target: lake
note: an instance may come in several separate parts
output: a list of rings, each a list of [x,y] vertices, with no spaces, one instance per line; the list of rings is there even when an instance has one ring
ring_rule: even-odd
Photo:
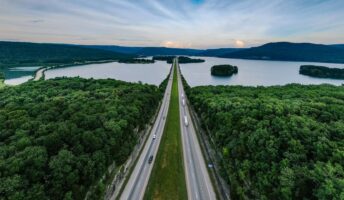
[[[283,85],[290,83],[311,84],[318,84],[327,83],[335,85],[339,85],[344,84],[343,80],[315,78],[298,74],[300,65],[317,65],[340,68],[344,68],[344,64],[317,63],[307,62],[296,62],[274,61],[251,60],[205,57],[196,57],[207,60],[203,63],[181,64],[180,65],[182,73],[190,86],[211,85],[229,85],[260,86]],[[234,75],[231,77],[219,77],[211,76],[210,70],[213,65],[218,65],[221,64],[230,64],[238,67],[238,74]]]
[[[45,71],[45,79],[51,79],[57,77],[74,77],[79,76],[85,78],[104,79],[109,78],[131,82],[136,82],[140,81],[144,83],[159,85],[167,76],[169,72],[171,65],[161,61],[158,61],[153,64],[127,64],[115,62],[110,63],[96,64],[83,65],[71,67],[53,69]]]
[[[40,66],[37,66],[33,67],[17,67],[1,70],[0,71],[4,73],[5,75],[5,84],[10,85],[17,85],[26,82],[30,79],[34,77],[34,74],[37,69],[41,67]]]
[[[344,80],[313,78],[299,74],[299,67],[306,64],[317,65],[321,65],[331,67],[343,68],[344,64],[315,63],[309,62],[296,62],[274,61],[231,59],[207,57],[200,57],[206,60],[206,63],[181,64],[181,71],[188,82],[190,86],[209,85],[236,85],[255,86],[260,85],[264,86],[279,85],[284,85],[289,83],[312,84],[318,84],[327,83],[337,85],[344,84]],[[74,77],[79,76],[85,78],[89,78],[102,79],[109,78],[132,82],[136,82],[140,81],[144,83],[159,85],[166,77],[171,66],[165,62],[158,61],[153,64],[127,64],[114,62],[110,63],[84,65],[71,67],[52,69],[45,72],[45,78],[50,79],[57,77]],[[33,77],[34,71],[40,67],[18,67],[5,71],[6,77],[5,84],[16,85],[25,82]],[[231,77],[215,77],[210,75],[210,69],[213,65],[228,64],[238,66],[239,72]]]

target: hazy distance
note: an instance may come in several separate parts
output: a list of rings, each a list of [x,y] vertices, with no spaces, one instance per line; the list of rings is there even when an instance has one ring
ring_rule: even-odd
[[[0,0],[0,40],[84,44],[118,45],[131,46],[159,46],[189,48],[247,47],[260,45],[268,42],[285,41],[322,43],[327,44],[344,43],[344,0],[261,0],[257,1],[247,0],[111,0],[15,0]]]

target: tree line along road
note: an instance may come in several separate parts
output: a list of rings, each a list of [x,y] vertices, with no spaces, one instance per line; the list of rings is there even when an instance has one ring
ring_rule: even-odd
[[[157,118],[148,140],[128,181],[119,199],[184,199],[209,200],[216,199],[215,191],[209,176],[205,161],[203,157],[201,149],[188,108],[187,102],[182,83],[179,68],[178,58],[176,58],[173,63],[170,77],[163,101]]]

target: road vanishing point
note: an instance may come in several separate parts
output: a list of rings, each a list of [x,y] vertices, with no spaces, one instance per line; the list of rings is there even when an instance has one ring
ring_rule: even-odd
[[[211,200],[216,199],[216,195],[206,165],[191,117],[189,111],[187,100],[183,87],[179,65],[178,58],[173,61],[171,72],[161,106],[157,117],[149,135],[146,143],[120,197],[121,200],[139,200],[143,199],[152,170],[159,147],[161,139],[163,135],[168,113],[171,96],[174,68],[176,68],[179,92],[179,96],[180,122],[183,154],[183,158],[188,199],[193,200]]]

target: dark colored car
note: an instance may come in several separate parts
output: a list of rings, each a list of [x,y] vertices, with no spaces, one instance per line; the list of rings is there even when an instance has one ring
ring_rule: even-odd
[[[148,163],[151,164],[153,160],[153,156],[152,154],[149,158]]]

